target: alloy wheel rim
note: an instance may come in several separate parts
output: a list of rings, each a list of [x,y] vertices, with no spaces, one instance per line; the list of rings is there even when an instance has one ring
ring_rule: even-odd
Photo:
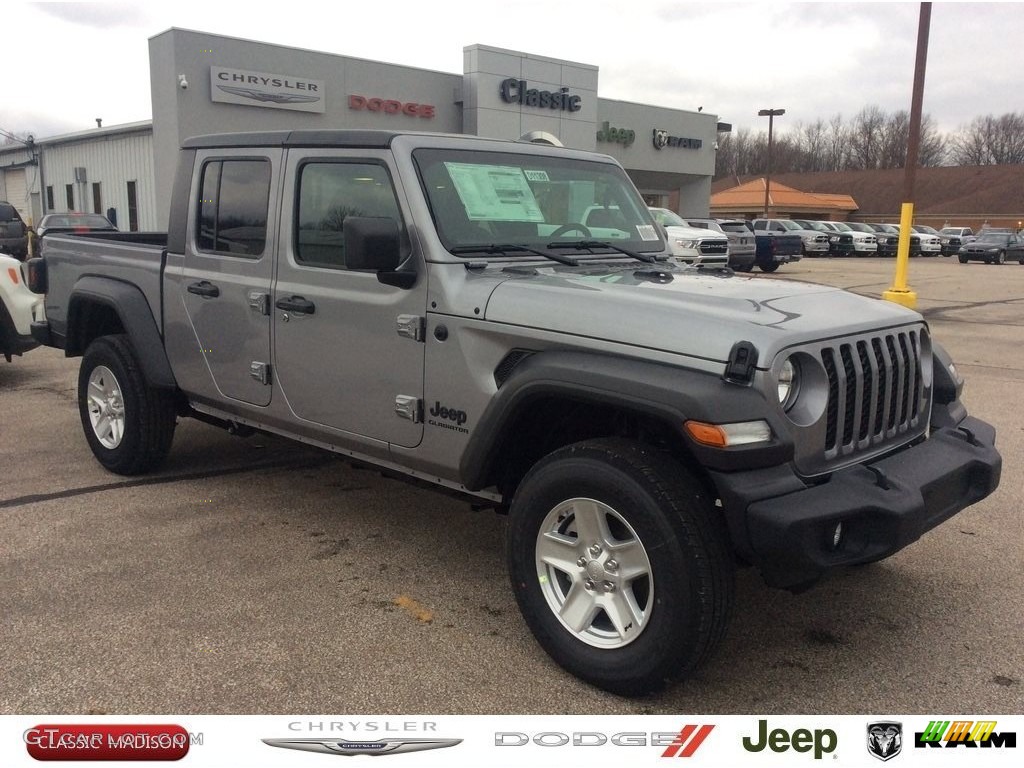
[[[563,627],[577,639],[591,646],[606,649],[621,648],[635,641],[649,624],[654,598],[654,581],[649,557],[639,537],[623,516],[607,504],[589,498],[573,498],[558,504],[545,516],[538,533],[535,550],[537,575],[543,594],[550,608]]]
[[[108,449],[116,449],[120,444],[124,435],[125,419],[123,394],[118,382],[112,371],[105,366],[98,366],[90,374],[86,391],[88,413],[93,433],[102,446]]]

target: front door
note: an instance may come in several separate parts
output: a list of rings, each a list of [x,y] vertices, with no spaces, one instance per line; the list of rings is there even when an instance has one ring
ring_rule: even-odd
[[[346,216],[388,217],[398,221],[406,257],[413,258],[403,217],[404,193],[396,184],[389,153],[364,150],[310,150],[288,158],[284,189],[295,189],[295,204],[282,211],[279,263],[272,304],[276,382],[294,416],[305,421],[405,447],[416,447],[422,436],[421,407],[425,345],[417,332],[425,312],[426,280],[422,269],[413,288],[405,289],[382,284],[372,272],[348,270],[344,250],[344,223]]]

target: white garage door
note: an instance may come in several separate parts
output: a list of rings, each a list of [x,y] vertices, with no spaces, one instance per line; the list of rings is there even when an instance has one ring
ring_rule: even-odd
[[[17,169],[5,171],[5,177],[7,201],[16,208],[23,219],[27,222],[31,214],[30,205],[26,181],[26,174],[24,169]]]

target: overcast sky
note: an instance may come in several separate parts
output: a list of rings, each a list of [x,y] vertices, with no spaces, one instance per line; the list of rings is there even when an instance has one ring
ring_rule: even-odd
[[[453,73],[462,73],[462,47],[478,43],[599,66],[599,94],[604,97],[682,109],[702,108],[739,128],[765,129],[766,120],[755,115],[760,108],[785,108],[788,113],[775,124],[782,130],[839,113],[849,119],[865,105],[875,104],[887,111],[910,108],[919,3],[704,3],[652,0],[363,0],[252,2],[63,3],[6,3],[3,11],[5,88],[0,106],[0,129],[45,137],[94,127],[97,116],[108,126],[150,118],[148,39],[171,26]],[[980,115],[1024,111],[1024,3],[957,3],[937,2],[933,4],[924,109],[948,132]]]

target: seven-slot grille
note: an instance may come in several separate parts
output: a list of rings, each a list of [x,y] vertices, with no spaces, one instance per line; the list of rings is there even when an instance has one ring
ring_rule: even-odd
[[[821,357],[828,379],[827,423],[824,448],[826,460],[880,445],[918,426],[927,409],[921,363],[921,330],[907,329],[844,342],[821,348]]]

